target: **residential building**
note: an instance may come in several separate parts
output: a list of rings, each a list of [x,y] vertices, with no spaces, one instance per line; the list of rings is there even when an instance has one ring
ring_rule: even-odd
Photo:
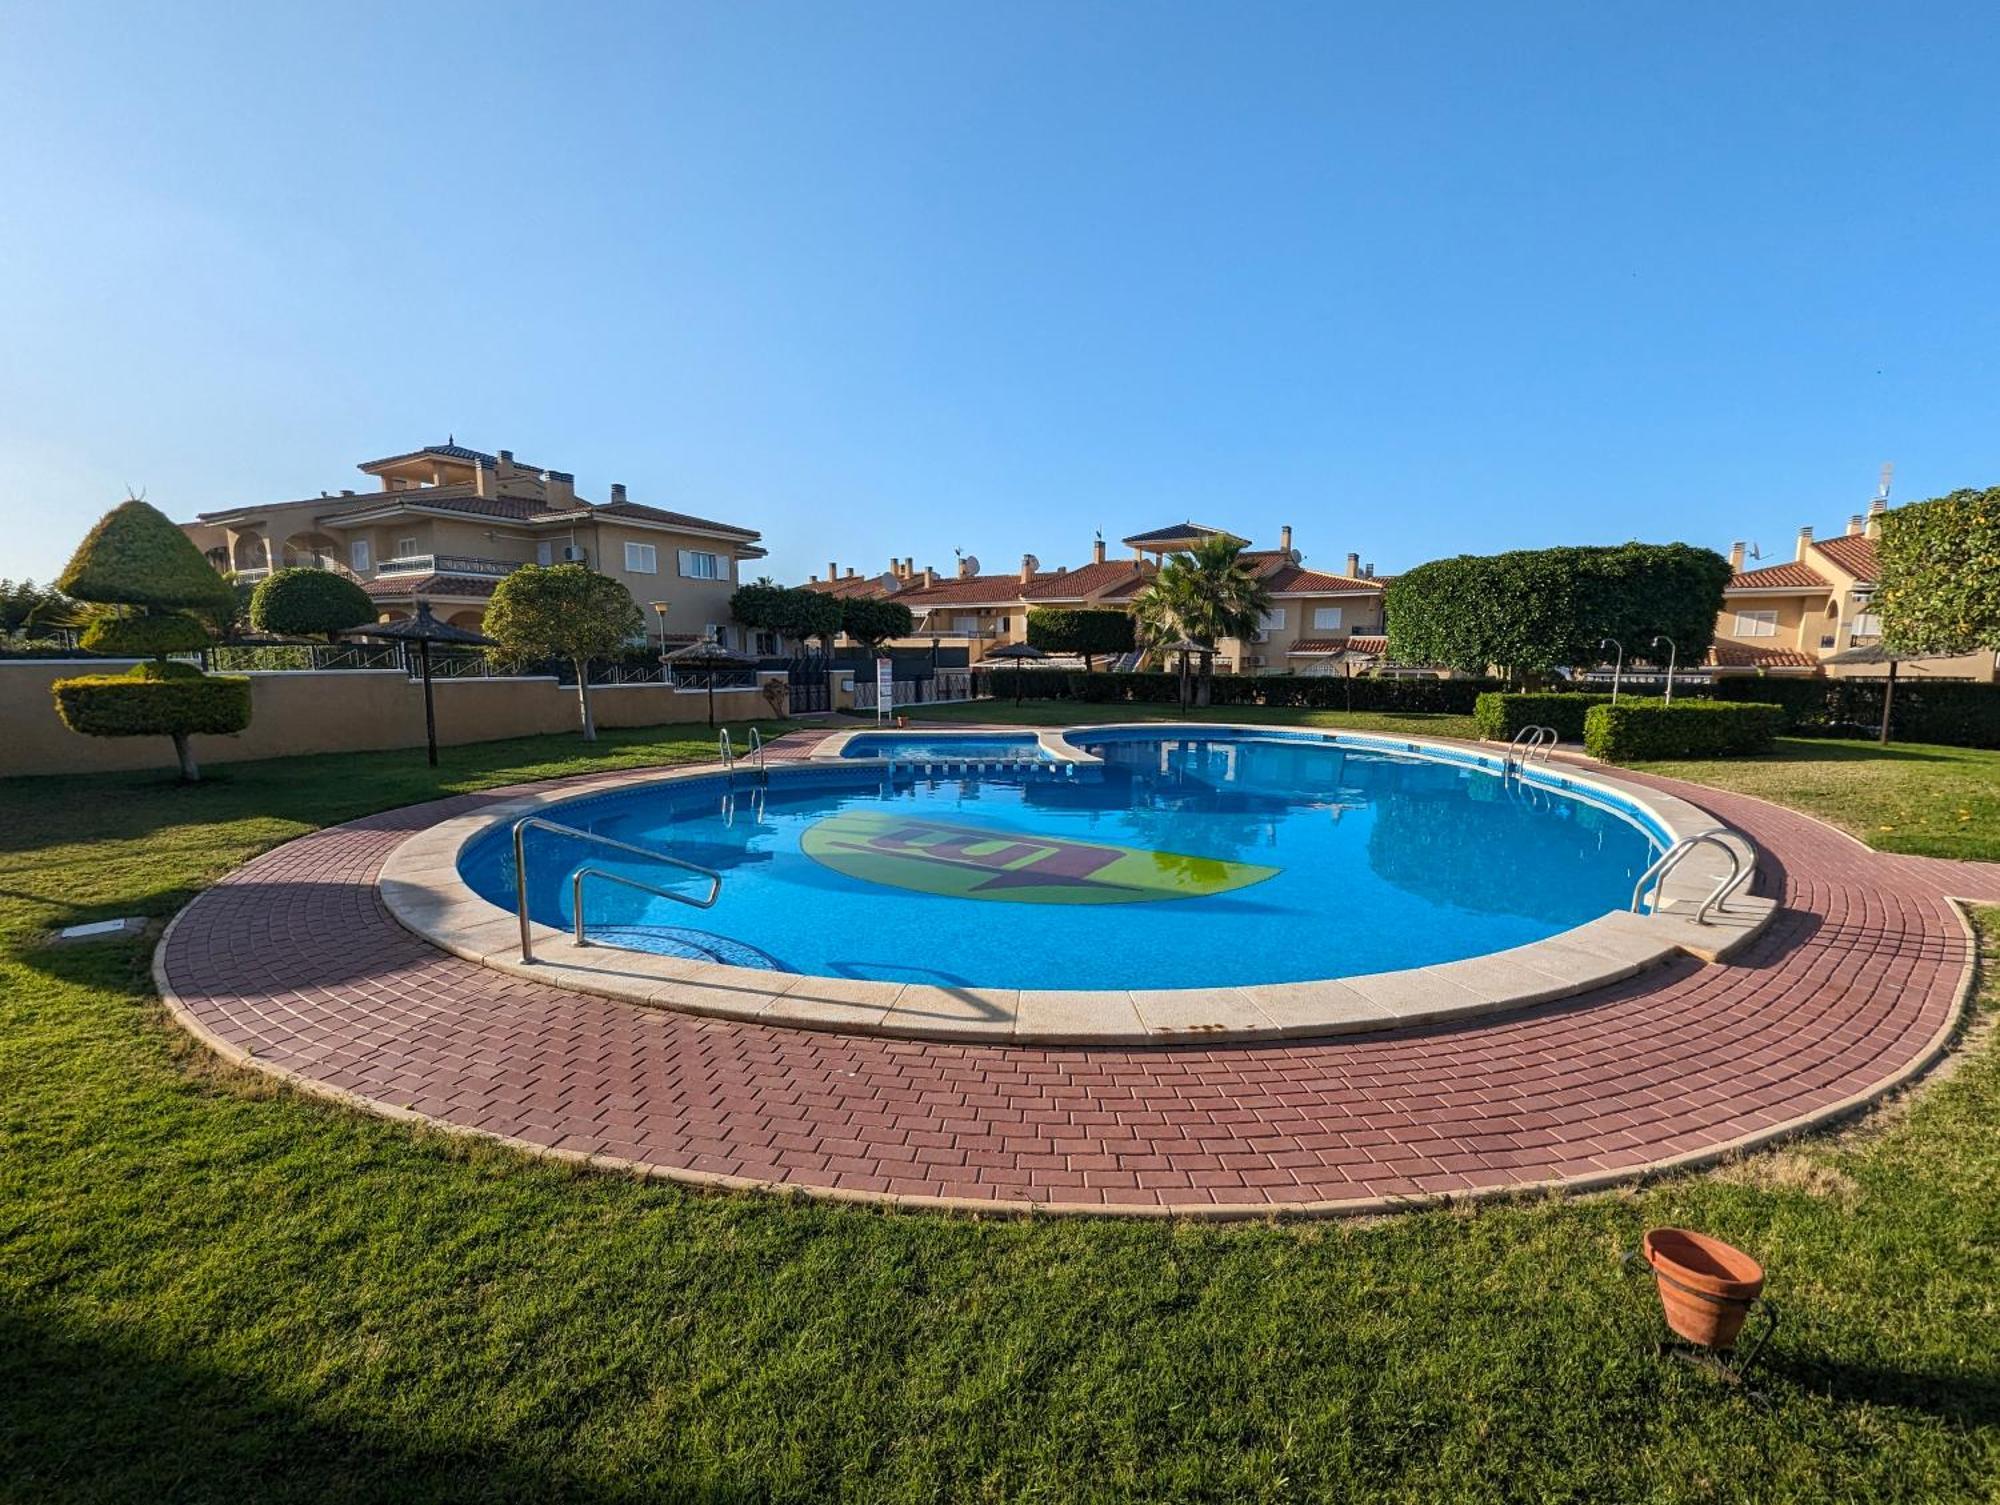
[[[727,608],[742,563],[765,556],[757,530],[632,501],[618,483],[602,503],[578,497],[573,474],[519,463],[508,449],[489,454],[448,442],[363,463],[358,467],[377,487],[202,513],[182,527],[218,568],[254,580],[278,567],[301,565],[334,570],[358,580],[388,621],[411,614],[420,598],[442,619],[476,628],[496,583],[523,564],[582,563],[625,584],[646,614],[649,635],[680,643],[711,633],[734,646],[747,647]]]
[[[1872,603],[1880,572],[1876,544],[1888,502],[1879,496],[1866,514],[1853,514],[1841,535],[1818,541],[1811,526],[1799,529],[1792,561],[1745,570],[1747,545],[1741,540],[1732,545],[1730,561],[1737,572],[1727,584],[1710,665],[1717,674],[1832,675],[1884,675],[1886,665],[1832,665],[1826,661],[1845,650],[1875,645],[1880,641],[1881,623]],[[1995,654],[1988,652],[1946,659],[1909,661],[1899,667],[1899,676],[1995,681]]]
[[[1211,535],[1247,541],[1209,525],[1184,522],[1127,536],[1130,558],[1111,559],[1102,537],[1094,541],[1088,563],[1045,569],[1034,555],[1023,555],[1019,568],[1005,573],[981,573],[977,560],[966,556],[948,578],[932,568],[917,570],[912,557],[894,558],[885,574],[865,577],[830,563],[825,580],[815,575],[805,587],[844,596],[890,596],[909,606],[916,622],[912,640],[967,647],[974,662],[1002,644],[1025,641],[1027,614],[1033,608],[1130,609],[1167,555],[1192,548]],[[1225,640],[1216,646],[1219,664],[1249,673],[1332,673],[1361,657],[1379,661],[1385,651],[1382,581],[1351,552],[1341,574],[1307,569],[1286,525],[1275,549],[1245,551],[1243,556],[1272,592],[1273,603],[1262,630],[1247,640]]]

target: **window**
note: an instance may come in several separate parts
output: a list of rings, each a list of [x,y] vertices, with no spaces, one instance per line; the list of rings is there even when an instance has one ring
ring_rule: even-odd
[[[953,630],[956,635],[971,636],[977,634],[979,625],[977,615],[959,615],[953,618]]]
[[[1284,607],[1276,607],[1265,613],[1259,628],[1252,637],[1254,642],[1264,642],[1272,631],[1284,629],[1286,622],[1286,612]]]
[[[372,570],[371,550],[368,539],[356,539],[350,542],[350,567],[356,574],[366,574]]]
[[[1880,637],[1882,628],[1880,615],[1872,610],[1872,594],[1857,594],[1855,601],[1856,614],[1851,625],[1852,635],[1859,637]]]
[[[624,543],[624,563],[627,573],[657,574],[657,550],[655,545],[629,542]]]
[[[1776,610],[1740,611],[1736,612],[1734,636],[1741,638],[1763,638],[1776,636],[1777,614]]]
[[[538,541],[535,547],[535,561],[537,565],[545,567],[552,565],[554,557],[554,546],[552,542],[546,541]]]
[[[407,558],[418,554],[418,541],[415,536],[396,539],[393,557],[400,558]]]
[[[1317,630],[1341,630],[1343,623],[1343,609],[1337,606],[1332,607],[1315,607],[1313,614],[1313,627]]]
[[[718,555],[711,553],[682,550],[678,555],[680,575],[684,578],[715,580],[727,578]],[[647,546],[648,553],[651,554],[651,546]],[[632,546],[628,545],[628,554]]]

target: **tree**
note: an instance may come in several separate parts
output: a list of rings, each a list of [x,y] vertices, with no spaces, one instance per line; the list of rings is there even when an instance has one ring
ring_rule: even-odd
[[[832,637],[840,631],[842,623],[842,601],[833,595],[804,588],[780,587],[766,577],[738,588],[729,599],[732,617],[743,625],[803,643],[816,636],[830,647]]]
[[[1983,490],[1966,489],[1884,513],[1879,543],[1880,579],[1873,603],[1883,617],[1883,644],[1894,652],[1956,654],[2000,649],[2000,487]]]
[[[497,583],[483,621],[483,631],[501,645],[502,651],[518,657],[563,659],[574,665],[578,687],[580,719],[584,741],[595,741],[596,733],[589,692],[589,663],[592,658],[613,654],[631,640],[643,638],[644,626],[641,611],[624,584],[575,563],[550,566],[521,566]]]
[[[123,675],[88,676],[57,681],[52,687],[58,713],[72,731],[99,736],[166,735],[172,739],[183,780],[191,783],[200,777],[189,736],[240,732],[251,719],[248,680],[206,675],[190,664],[167,662],[168,655],[207,647],[210,631],[191,613],[226,611],[233,598],[230,589],[181,530],[156,509],[132,499],[109,512],[85,538],[56,585],[68,597],[107,608],[91,620],[83,646],[102,653],[151,659]]]
[[[1225,638],[1248,639],[1260,630],[1271,605],[1271,596],[1251,565],[1242,560],[1243,543],[1218,533],[1204,538],[1193,550],[1169,555],[1137,601],[1140,627],[1154,646],[1185,638],[1201,646],[1196,703],[1206,707],[1212,699],[1213,654],[1216,643]]]
[[[889,638],[908,636],[914,629],[913,617],[908,605],[889,599],[854,597],[842,602],[842,630],[866,648],[872,657]]]
[[[1698,663],[1708,652],[1731,566],[1715,552],[1680,543],[1657,545],[1631,543],[1612,547],[1570,547],[1482,556],[1462,555],[1421,565],[1392,581],[1385,594],[1390,656],[1404,663],[1437,665],[1476,675],[1495,667],[1511,677],[1534,678],[1556,669],[1600,662],[1605,637],[1622,642],[1628,659],[1666,662],[1670,651],[1651,647],[1656,636],[1671,640],[1682,664]]]
[[[54,593],[43,587],[39,587],[30,579],[15,580],[0,579],[0,637],[10,636],[29,623]]]
[[[781,621],[784,614],[782,601],[788,591],[766,576],[742,585],[731,596],[728,604],[732,618],[737,622],[756,631],[782,632]]]
[[[323,635],[332,642],[341,631],[377,621],[376,605],[358,583],[330,570],[304,567],[286,567],[273,572],[255,586],[250,603],[250,623],[257,631],[283,636]]]
[[[1094,671],[1094,657],[1101,654],[1118,654],[1130,651],[1134,645],[1134,621],[1128,612],[1112,609],[1065,609],[1033,607],[1027,613],[1027,643],[1045,652],[1082,655],[1087,672]]]

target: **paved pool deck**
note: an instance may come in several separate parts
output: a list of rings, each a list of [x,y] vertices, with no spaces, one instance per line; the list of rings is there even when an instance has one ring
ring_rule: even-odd
[[[508,975],[439,951],[394,921],[375,884],[385,858],[415,832],[518,796],[506,790],[406,807],[304,836],[255,860],[195,898],[175,920],[156,955],[155,972],[174,1017],[229,1060],[369,1111],[499,1140],[527,1150],[698,1185],[952,1209],[1221,1217],[1381,1211],[1452,1198],[1606,1186],[1696,1164],[1843,1116],[1921,1074],[1945,1051],[1973,978],[1975,947],[1956,899],[2000,903],[2000,866],[1878,854],[1818,821],[1751,798],[1622,773],[1708,810],[1762,848],[1758,892],[1782,904],[1770,927],[1726,963],[1681,959],[1574,998],[1447,1025],[1302,1040],[1064,1047],[893,1039],[692,1016]],[[820,736],[795,734],[774,745],[779,756],[809,754]]]

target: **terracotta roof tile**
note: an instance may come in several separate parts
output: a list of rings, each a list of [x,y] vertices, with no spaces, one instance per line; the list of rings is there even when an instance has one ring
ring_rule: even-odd
[[[1386,636],[1355,636],[1341,638],[1298,639],[1290,647],[1287,653],[1300,655],[1325,654],[1347,651],[1376,656],[1384,655],[1388,649]]]
[[[490,597],[498,581],[490,577],[432,574],[424,576],[396,576],[368,581],[363,584],[363,589],[373,600],[399,600],[419,595],[482,599]]]
[[[1108,560],[1102,563],[1095,562],[1060,574],[1041,577],[1020,592],[1027,600],[1078,599],[1091,596],[1128,584],[1137,585],[1142,577],[1138,562],[1130,560]]]
[[[1017,572],[946,579],[940,579],[936,585],[899,592],[896,599],[906,602],[915,610],[935,606],[1008,604],[1021,599],[1024,585]],[[1059,578],[1052,571],[1035,576],[1035,583]]]
[[[1803,563],[1786,563],[1737,574],[1728,583],[1727,590],[1751,590],[1795,588],[1804,589],[1828,587],[1828,582]]]
[[[1274,594],[1380,592],[1380,582],[1323,573],[1295,565],[1286,565],[1266,576],[1263,583]]]
[[[1708,661],[1711,666],[1729,668],[1795,669],[1818,669],[1819,661],[1809,654],[1793,649],[1753,647],[1725,640],[1717,640],[1712,646]]]
[[[1813,549],[1823,554],[1842,570],[1860,582],[1873,585],[1879,578],[1879,558],[1876,540],[1863,534],[1839,536],[1815,543]]]

